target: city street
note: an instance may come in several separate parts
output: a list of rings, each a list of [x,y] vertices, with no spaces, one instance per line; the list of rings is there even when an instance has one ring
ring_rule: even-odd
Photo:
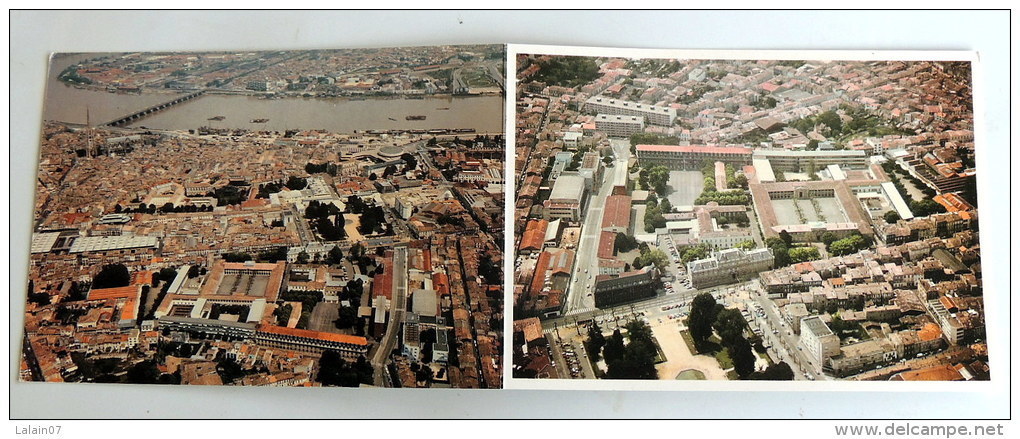
[[[569,284],[563,312],[568,315],[580,309],[594,308],[594,297],[589,295],[594,289],[594,278],[598,270],[598,243],[606,200],[615,185],[625,185],[627,177],[627,163],[630,157],[629,146],[629,141],[622,139],[612,139],[611,143],[615,156],[614,166],[606,168],[602,185],[597,194],[593,194],[589,200],[583,223],[580,241],[577,248],[571,280]]]
[[[795,372],[795,379],[803,379],[808,377],[804,374],[810,374],[813,378],[828,379],[825,375],[820,372],[821,368],[811,361],[807,355],[799,347],[799,338],[787,324],[778,322],[785,322],[776,309],[773,302],[766,297],[761,291],[755,291],[755,298],[766,314],[765,322],[767,327],[763,332],[772,336],[770,342],[780,355]],[[778,331],[778,335],[772,334],[772,330]]]
[[[394,263],[392,268],[393,278],[393,292],[388,324],[383,340],[379,343],[379,347],[372,359],[372,364],[375,369],[374,378],[374,384],[381,387],[386,385],[389,381],[384,378],[386,374],[386,365],[397,340],[399,331],[406,307],[407,281],[407,246],[396,246],[394,250]]]

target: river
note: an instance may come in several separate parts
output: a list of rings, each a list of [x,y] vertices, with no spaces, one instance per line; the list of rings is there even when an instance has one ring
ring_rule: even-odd
[[[289,129],[322,129],[335,132],[351,132],[357,130],[417,129],[451,129],[468,128],[483,132],[503,132],[503,100],[502,96],[432,97],[421,99],[374,99],[354,100],[343,98],[295,98],[265,99],[242,95],[206,95],[139,120],[133,126],[143,126],[154,129],[184,130],[207,126],[215,128],[239,128],[282,131]],[[75,88],[59,81],[56,76],[68,66],[96,55],[77,54],[54,58],[49,74],[43,119],[81,124],[86,123],[86,113],[91,124],[96,125],[172,99],[173,94],[120,94]],[[407,121],[407,115],[425,115],[425,120]],[[251,123],[256,119],[269,119],[264,123]],[[223,120],[207,120],[215,116],[224,116]]]

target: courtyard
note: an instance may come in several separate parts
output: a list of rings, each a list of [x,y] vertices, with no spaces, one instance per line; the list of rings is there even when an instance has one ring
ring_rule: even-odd
[[[815,222],[835,223],[848,222],[847,218],[840,207],[837,198],[824,198],[820,197],[808,199],[780,199],[771,201],[776,217],[777,223],[782,225],[803,224]]]

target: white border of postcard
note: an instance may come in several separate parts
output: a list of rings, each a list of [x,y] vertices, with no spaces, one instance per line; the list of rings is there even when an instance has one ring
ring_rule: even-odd
[[[640,391],[788,391],[931,392],[992,392],[997,387],[1009,382],[1009,361],[1002,361],[1009,352],[1008,300],[1002,300],[1001,294],[1008,294],[1008,267],[1004,264],[986,264],[983,289],[987,291],[998,291],[1000,295],[986,295],[986,310],[994,310],[986,316],[991,381],[937,382],[842,381],[714,381],[562,379],[513,379],[512,374],[512,323],[514,236],[513,220],[516,189],[512,178],[507,178],[506,190],[505,243],[504,309],[507,316],[504,322],[504,389]],[[970,61],[972,65],[975,137],[980,142],[987,133],[983,83],[978,53],[970,51],[792,50],[696,50],[640,49],[520,44],[507,44],[507,88],[505,104],[506,175],[514,176],[516,133],[515,127],[516,81],[509,81],[511,76],[516,77],[516,57],[520,54],[538,54],[606,57],[688,59],[710,59],[835,60]],[[979,220],[986,240],[1000,232],[1009,232],[992,227],[1007,227],[1006,222],[982,216]],[[979,173],[977,193],[986,204],[990,195],[989,175]],[[990,155],[980,152],[976,157],[978,170],[990,168]]]

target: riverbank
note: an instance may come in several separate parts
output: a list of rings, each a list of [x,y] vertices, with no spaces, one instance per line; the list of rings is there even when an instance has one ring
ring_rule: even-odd
[[[57,78],[58,82],[65,86],[81,90],[119,95],[175,95],[191,93],[202,91],[209,95],[225,95],[248,96],[266,99],[296,99],[346,100],[353,101],[374,99],[379,100],[414,100],[437,99],[451,99],[461,97],[502,96],[504,92],[496,91],[489,91],[474,93],[449,93],[415,94],[382,93],[372,94],[347,94],[343,95],[323,94],[316,94],[284,91],[278,92],[261,92],[250,90],[238,90],[211,88],[181,89],[159,88],[144,87],[137,90],[126,90],[107,85],[96,85],[64,80]]]

